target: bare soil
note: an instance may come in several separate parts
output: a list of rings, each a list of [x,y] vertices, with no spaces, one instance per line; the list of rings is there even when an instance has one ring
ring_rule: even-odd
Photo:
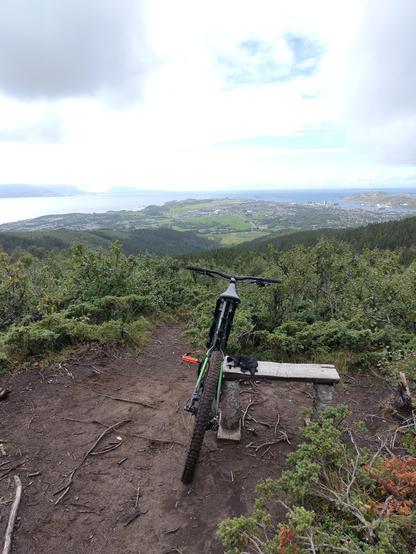
[[[164,325],[156,329],[148,347],[141,353],[131,349],[104,350],[93,347],[81,357],[42,371],[34,367],[1,376],[0,385],[11,390],[9,397],[0,402],[0,440],[4,449],[0,454],[0,543],[3,538],[14,493],[13,474],[19,473],[24,490],[13,542],[13,552],[23,554],[75,553],[126,554],[222,553],[223,549],[216,535],[216,526],[225,518],[250,512],[257,481],[265,477],[278,477],[285,466],[285,456],[296,444],[296,430],[300,427],[299,410],[312,404],[312,385],[265,383],[242,386],[241,398],[243,409],[253,402],[247,413],[241,444],[218,442],[213,432],[207,432],[196,477],[191,487],[184,486],[180,481],[185,449],[193,418],[182,409],[194,385],[195,367],[180,363],[180,356],[190,350],[180,325]],[[354,418],[364,420],[369,430],[364,440],[371,442],[393,423],[382,414],[389,392],[383,382],[364,376],[347,377],[337,388],[334,401],[349,404]],[[85,455],[105,429],[124,420],[129,421],[103,437],[90,456],[83,461]],[[63,498],[58,500],[65,491],[65,478],[77,466],[72,484]],[[257,452],[253,447],[282,438],[285,432],[288,440],[259,448]],[[115,400],[121,398],[145,403],[149,406]]]

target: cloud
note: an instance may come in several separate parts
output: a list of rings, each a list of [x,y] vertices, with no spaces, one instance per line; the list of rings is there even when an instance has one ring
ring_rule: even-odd
[[[351,57],[350,66],[346,76],[352,81],[345,85],[350,89],[349,114],[351,119],[353,139],[357,145],[367,150],[377,159],[385,163],[416,164],[416,37],[415,33],[416,5],[415,0],[368,0],[366,12]]]
[[[140,93],[149,66],[149,54],[146,48],[139,0],[45,0],[3,0],[0,4],[0,88],[5,94],[25,100],[40,99],[55,99],[82,96],[106,95],[121,102],[135,100]]]
[[[324,48],[317,42],[305,36],[291,34],[277,37],[272,40],[266,41],[259,38],[249,38],[240,42],[231,54],[220,56],[218,60],[219,66],[226,80],[233,85],[253,85],[257,86],[267,84],[282,82],[301,76],[310,76],[317,70]]]

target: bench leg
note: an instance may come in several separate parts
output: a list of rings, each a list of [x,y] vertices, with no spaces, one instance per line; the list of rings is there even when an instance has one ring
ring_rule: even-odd
[[[313,406],[312,419],[316,420],[318,417],[320,412],[324,410],[331,403],[333,396],[333,384],[318,384],[314,383],[314,393]]]
[[[220,415],[219,428],[217,434],[217,439],[240,441],[241,439],[241,418],[240,389],[240,384],[238,380],[225,380],[222,385],[221,400]]]

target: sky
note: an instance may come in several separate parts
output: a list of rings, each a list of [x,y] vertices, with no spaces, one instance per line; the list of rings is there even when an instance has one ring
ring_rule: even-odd
[[[0,7],[0,183],[69,184],[96,192],[112,186],[133,186],[141,189],[208,190],[416,186],[416,2],[412,0],[227,0],[59,0],[2,0]]]

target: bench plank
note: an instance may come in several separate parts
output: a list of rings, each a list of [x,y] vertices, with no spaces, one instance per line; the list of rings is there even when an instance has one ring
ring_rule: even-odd
[[[279,363],[264,361],[259,361],[256,374],[253,376],[246,372],[242,373],[239,367],[231,367],[227,362],[226,356],[223,365],[223,375],[225,379],[256,379],[254,380],[268,379],[286,381],[295,381],[332,384],[339,383],[340,378],[335,366],[328,364],[305,364]]]

